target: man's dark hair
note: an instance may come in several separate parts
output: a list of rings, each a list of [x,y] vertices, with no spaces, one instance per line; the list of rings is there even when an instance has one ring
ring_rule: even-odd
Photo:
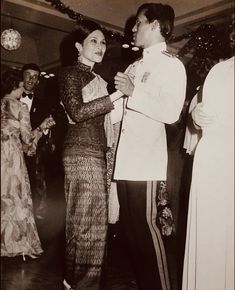
[[[27,63],[29,64],[25,64],[22,68],[22,73],[24,73],[24,71],[29,70],[29,69],[34,70],[39,72],[39,76],[40,75],[40,71],[41,73],[39,66],[37,64],[33,63]]]
[[[1,98],[2,98],[6,95],[11,93],[14,90],[18,88],[21,81],[23,81],[22,76],[22,75],[20,72],[20,71],[14,69],[10,69],[6,71],[1,75]]]
[[[160,3],[145,3],[140,6],[137,11],[137,15],[138,15],[142,12],[144,12],[144,14],[150,23],[156,20],[159,22],[161,34],[167,40],[171,37],[174,26],[175,13],[172,7],[168,5],[164,5]]]

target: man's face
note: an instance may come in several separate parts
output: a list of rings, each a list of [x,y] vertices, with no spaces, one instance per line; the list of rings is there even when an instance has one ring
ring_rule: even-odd
[[[39,72],[31,69],[28,69],[24,71],[23,76],[24,89],[29,92],[33,91],[39,82]]]
[[[144,16],[144,11],[141,11],[139,15],[137,15],[137,18],[136,23],[134,26],[132,30],[133,34],[133,39],[135,46],[139,47],[146,48],[149,46],[150,36],[149,38],[152,28],[152,24],[148,22],[148,21],[145,15]]]

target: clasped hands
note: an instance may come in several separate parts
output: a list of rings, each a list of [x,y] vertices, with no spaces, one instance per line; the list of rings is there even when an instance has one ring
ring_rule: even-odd
[[[134,88],[134,85],[129,75],[125,73],[119,72],[118,72],[114,78],[114,80],[115,88],[120,91],[125,95],[127,96],[131,96],[133,92]]]
[[[45,118],[41,125],[40,124],[40,129],[43,131],[49,129],[54,125],[56,124],[52,116],[50,115],[49,117]]]

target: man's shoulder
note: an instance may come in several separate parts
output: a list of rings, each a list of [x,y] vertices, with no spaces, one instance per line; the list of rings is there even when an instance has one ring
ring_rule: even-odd
[[[172,59],[173,58],[177,58],[177,54],[174,54],[174,53],[167,50],[163,50],[161,53],[165,56]]]
[[[178,69],[182,69],[184,70],[185,68],[183,63],[179,58],[177,54],[174,54],[174,53],[167,50],[163,50],[165,51],[162,51],[162,58],[164,59],[164,63],[169,65],[170,67]]]
[[[37,93],[39,92],[35,93],[34,94],[33,102],[32,104],[30,112],[32,113],[43,114],[48,111],[50,104],[50,103],[46,97],[46,96],[41,93]]]
[[[45,97],[43,93],[44,92],[39,91],[35,91],[34,93],[32,103],[33,101],[33,106],[39,106],[44,104],[45,102]]]
[[[134,67],[138,65],[143,59],[143,57],[138,57],[140,58],[137,58],[134,62],[129,65],[129,67],[132,66],[130,67]]]
[[[166,62],[171,63],[182,63],[177,54],[176,54],[172,52],[167,50],[163,50],[161,53],[162,57]]]

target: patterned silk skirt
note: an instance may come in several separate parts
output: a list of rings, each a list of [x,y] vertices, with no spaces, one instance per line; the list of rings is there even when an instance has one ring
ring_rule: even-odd
[[[104,257],[108,222],[108,201],[106,179],[106,162],[105,157],[98,157],[75,154],[69,155],[70,151],[65,149],[63,159],[65,174],[65,196],[67,205],[66,212],[66,282],[75,290],[80,289],[84,290],[89,289],[99,289],[101,270]]]

